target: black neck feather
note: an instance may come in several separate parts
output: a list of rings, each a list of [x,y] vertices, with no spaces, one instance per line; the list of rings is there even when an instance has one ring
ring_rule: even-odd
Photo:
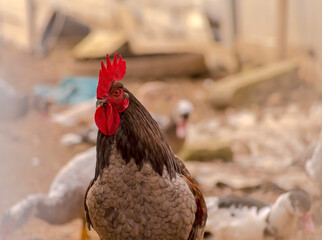
[[[123,89],[129,94],[129,106],[121,115],[121,120],[117,132],[112,136],[106,136],[99,131],[97,141],[97,158],[95,179],[97,178],[101,170],[109,165],[109,161],[111,154],[112,147],[115,146],[125,162],[127,163],[132,159],[134,160],[139,169],[141,169],[144,163],[150,163],[154,171],[161,175],[162,175],[165,166],[171,177],[175,177],[175,173],[181,173],[181,168],[179,167],[174,154],[165,139],[158,125],[145,108],[127,89]]]

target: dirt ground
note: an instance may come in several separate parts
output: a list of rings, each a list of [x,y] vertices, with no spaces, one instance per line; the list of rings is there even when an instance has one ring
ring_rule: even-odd
[[[77,129],[63,127],[52,123],[35,111],[31,111],[23,118],[11,121],[0,122],[0,215],[13,204],[27,195],[36,192],[47,192],[51,182],[58,171],[69,159],[77,153],[88,148],[88,145],[83,144],[68,148],[60,146],[60,137],[64,134]],[[77,62],[70,55],[68,46],[57,47],[47,58],[39,58],[18,50],[9,45],[1,45],[0,50],[0,77],[11,84],[18,91],[26,94],[31,93],[34,84],[58,84],[63,76],[70,75],[92,75],[97,76],[99,65],[99,60],[87,62]],[[74,240],[79,239],[81,232],[81,222],[76,220],[62,226],[52,226],[40,220],[33,218],[20,230],[15,233],[10,239],[23,240],[61,240],[65,239]],[[196,108],[192,118],[192,123],[207,118],[219,118],[226,113],[213,110],[205,100],[202,86],[205,77],[194,79],[177,79],[169,78],[165,79],[174,89],[178,88],[180,95],[192,100]],[[316,100],[315,96],[310,95],[307,90],[298,89],[290,95],[289,101],[296,99],[306,99],[304,106]],[[278,192],[265,192],[260,191],[251,193],[254,196],[259,197],[263,200],[272,201],[278,196]],[[124,84],[135,92],[145,80],[139,79],[126,79]],[[230,190],[215,189],[214,193],[221,194],[233,192]],[[65,107],[53,106],[50,111],[55,112]],[[88,69],[88,65],[95,66]]]

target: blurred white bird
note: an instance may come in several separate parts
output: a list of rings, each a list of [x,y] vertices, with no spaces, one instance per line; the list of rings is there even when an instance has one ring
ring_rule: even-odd
[[[84,220],[84,208],[83,206],[84,198],[87,187],[93,176],[95,171],[96,148],[95,147],[78,154],[69,161],[59,172],[56,176],[50,187],[48,194],[31,194],[13,206],[4,214],[0,227],[0,239],[4,240],[17,229],[27,222],[29,218],[33,216],[43,220],[50,224],[57,225],[66,223],[78,218]],[[82,235],[82,240],[89,238],[84,223]]]
[[[307,193],[299,190],[294,190],[280,195],[273,205],[249,197],[232,195],[220,198],[214,197],[210,197],[206,198],[206,202],[208,211],[208,217],[206,225],[206,232],[205,236],[210,238],[214,235],[216,240],[259,240],[263,239],[285,240],[290,238],[296,229],[297,220],[301,219],[307,232],[314,232],[314,227],[309,213],[311,205],[310,199]]]

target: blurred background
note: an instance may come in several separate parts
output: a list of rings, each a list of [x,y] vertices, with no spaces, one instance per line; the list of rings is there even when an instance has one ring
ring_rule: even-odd
[[[307,172],[307,161],[312,159],[322,136],[322,31],[320,14],[322,9],[322,1],[280,0],[183,0],[178,1],[136,0],[1,0],[0,5],[0,215],[12,205],[30,193],[39,192],[46,193],[58,170],[75,155],[95,145],[96,131],[93,121],[97,81],[100,64],[107,54],[120,53],[127,62],[127,71],[123,84],[162,122],[170,122],[180,101],[185,100],[189,107],[189,119],[185,134],[177,136],[170,135],[168,139],[176,153],[185,160],[188,168],[206,195],[246,194],[271,203],[282,193],[299,187],[310,193],[312,199],[318,199],[322,188],[318,180]],[[53,226],[34,217],[9,239],[79,239],[81,222],[77,220],[61,226]],[[300,231],[294,239],[318,239],[322,232],[319,227],[317,235],[303,238]],[[313,219],[318,226],[322,222],[321,215],[317,212]],[[316,212],[320,209],[320,201],[316,201]]]

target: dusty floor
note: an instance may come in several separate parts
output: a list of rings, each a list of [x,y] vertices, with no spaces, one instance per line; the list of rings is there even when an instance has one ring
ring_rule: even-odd
[[[60,138],[63,134],[75,129],[66,128],[52,123],[33,110],[26,117],[12,121],[0,122],[0,215],[13,204],[30,193],[47,191],[56,173],[74,154],[86,149],[87,145],[80,145],[70,148],[63,147],[59,144]],[[99,66],[98,61],[86,62],[77,62],[70,56],[65,47],[57,48],[48,58],[37,58],[15,49],[11,46],[2,46],[0,58],[0,77],[7,81],[19,91],[25,93],[30,93],[34,85],[39,83],[52,84],[57,84],[64,75],[97,75]],[[81,232],[81,221],[76,221],[60,226],[52,226],[37,219],[31,219],[23,228],[15,233],[10,239],[23,240],[60,240],[67,239],[74,240],[79,239]],[[204,84],[203,79],[176,79],[168,78],[167,82],[171,83],[173,89],[178,89],[178,95],[192,100],[197,107],[192,117],[193,122],[208,118],[220,118],[225,113],[212,110],[208,103],[206,102],[202,85]],[[315,96],[309,95],[307,90],[299,87],[292,92],[286,102],[294,100],[304,99],[303,107],[316,100]],[[266,191],[260,189],[250,194],[272,202],[280,192]],[[143,81],[138,79],[126,79],[126,84],[129,89],[136,91]],[[231,189],[214,189],[213,193],[221,194],[233,192]],[[58,111],[61,107],[54,106],[51,111]],[[97,67],[87,68],[88,64],[92,65]],[[298,239],[311,239],[306,237]],[[267,105],[272,104],[267,101]]]

